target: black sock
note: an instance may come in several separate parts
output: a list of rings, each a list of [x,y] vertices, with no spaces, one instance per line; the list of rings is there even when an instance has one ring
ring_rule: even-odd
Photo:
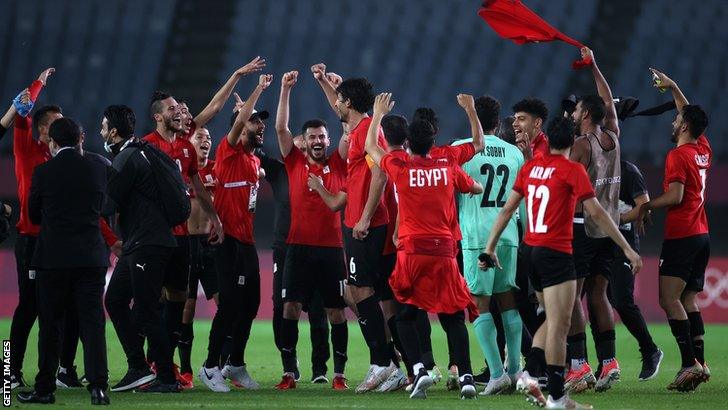
[[[233,336],[230,335],[226,336],[226,337],[221,350],[221,355],[219,359],[219,361],[221,368],[228,362],[232,349],[232,337]]]
[[[194,337],[193,330],[193,323],[182,323],[178,344],[178,348],[180,360],[180,371],[183,373],[192,373],[191,362],[191,357],[192,345]]]
[[[398,333],[396,322],[396,314],[388,320],[387,324],[391,334],[395,349],[400,353],[402,361],[404,364],[408,372],[408,374],[412,373],[410,364],[400,340]],[[396,363],[399,365],[399,363],[395,362]]]
[[[431,334],[431,324],[427,312],[421,310],[417,312],[416,321],[416,327],[418,334],[418,338],[420,345],[421,359],[424,366],[427,370],[431,370],[434,368],[435,364],[434,356],[432,351]]]
[[[573,335],[567,337],[567,361],[574,359],[577,360],[586,360],[586,334],[583,332]]]
[[[347,322],[345,322],[338,324],[331,324],[331,340],[333,347],[334,372],[342,374],[344,373],[347,360],[348,332]]]
[[[296,347],[298,339],[298,320],[292,319],[287,319],[284,317],[281,321],[281,332],[280,336],[281,342],[281,356],[283,364],[283,368],[285,372],[295,372],[297,366],[296,359]]]
[[[598,359],[600,364],[607,360],[615,358],[616,355],[615,340],[616,335],[614,330],[608,330],[610,331],[600,332],[597,336],[597,340],[599,341],[597,345],[597,353]]]
[[[672,333],[676,340],[680,351],[683,368],[693,366],[695,361],[695,357],[692,340],[690,334],[690,325],[688,320],[680,320],[668,319],[668,322],[671,328]]]
[[[695,357],[701,365],[705,363],[704,352],[704,341],[702,337],[705,334],[703,321],[700,311],[696,312],[688,312],[687,314],[690,325],[690,334],[693,339],[693,346]]]
[[[181,331],[182,319],[185,302],[183,301],[174,301],[166,300],[164,304],[164,319],[167,330],[171,353],[173,354],[179,340]]]
[[[548,378],[547,384],[549,393],[553,400],[559,400],[564,394],[564,378],[565,366],[547,365],[546,370]]]
[[[372,363],[381,366],[388,366],[390,362],[384,330],[384,318],[378,299],[373,295],[356,304],[359,314],[359,324],[363,335],[371,352]]]
[[[543,375],[545,363],[545,353],[543,349],[533,346],[526,357],[524,370],[528,371],[529,374],[533,377],[537,377]]]

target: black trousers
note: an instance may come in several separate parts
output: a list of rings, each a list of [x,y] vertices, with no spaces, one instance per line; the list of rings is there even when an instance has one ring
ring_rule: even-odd
[[[105,302],[106,308],[126,357],[129,369],[141,369],[148,368],[145,358],[144,347],[144,337],[134,318],[134,314],[130,306],[133,298],[132,282],[129,255],[122,255],[118,261],[112,274],[105,296]]]
[[[12,348],[10,356],[10,370],[12,375],[19,375],[22,371],[28,337],[37,316],[37,302],[36,279],[31,279],[31,276],[35,277],[35,271],[30,272],[28,265],[34,252],[37,237],[26,235],[19,235],[16,241],[15,250],[16,267],[18,278],[19,300],[13,315],[10,333]]]
[[[330,358],[329,333],[328,319],[323,306],[323,301],[319,293],[315,293],[309,305],[303,307],[307,310],[310,327],[310,336],[312,348],[311,355],[312,369],[313,375],[327,374],[327,362]],[[273,278],[273,326],[274,340],[277,348],[281,352],[280,328],[283,315],[282,286],[283,273],[285,268],[285,262],[287,247],[274,247],[273,252],[273,261],[274,265]]]
[[[231,346],[232,350],[229,359],[231,366],[241,366],[245,364],[244,355],[253,321],[257,314],[260,303],[260,284],[259,261],[255,246],[251,244],[245,244],[230,236],[226,236],[223,243],[219,246],[216,252],[216,268],[218,276],[219,292],[219,302],[210,332],[208,348],[208,355],[205,366],[210,367],[220,365],[220,359],[224,342],[227,336],[231,335],[232,339]]]
[[[55,391],[55,377],[59,362],[59,346],[64,322],[65,306],[71,304],[77,312],[80,334],[84,349],[84,365],[89,389],[95,388],[108,389],[108,373],[105,331],[105,320],[102,301],[105,281],[106,268],[84,268],[64,270],[47,270],[39,271],[37,277],[38,299],[44,302],[39,304],[39,338],[38,342],[39,358],[39,371],[36,377],[35,387],[36,391],[43,394]]]

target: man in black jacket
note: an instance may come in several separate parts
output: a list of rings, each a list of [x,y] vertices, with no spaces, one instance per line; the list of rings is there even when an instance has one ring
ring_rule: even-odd
[[[59,340],[63,323],[66,303],[75,303],[84,347],[85,368],[92,404],[101,405],[110,404],[107,394],[108,378],[105,333],[105,322],[102,301],[108,258],[106,247],[100,231],[99,221],[106,191],[107,169],[104,165],[83,156],[79,150],[81,131],[78,125],[70,118],[61,118],[51,124],[49,134],[51,139],[49,147],[55,158],[35,168],[32,178],[29,205],[29,215],[32,222],[41,226],[40,232],[30,265],[37,270],[37,285],[38,299],[44,302],[38,305],[39,327],[39,368],[34,391],[18,394],[19,402],[54,403],[55,373],[59,363]]]

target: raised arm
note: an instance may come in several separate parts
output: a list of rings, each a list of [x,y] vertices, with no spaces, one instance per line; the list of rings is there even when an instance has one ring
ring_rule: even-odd
[[[620,247],[631,264],[632,272],[635,274],[639,272],[642,266],[642,261],[639,255],[633,250],[619,230],[617,226],[599,203],[595,197],[583,201],[585,211],[590,215],[600,228],[604,230],[615,243]]]
[[[582,58],[589,58],[592,62],[592,71],[599,96],[601,97],[605,104],[605,113],[604,124],[606,128],[614,132],[619,137],[620,133],[616,108],[610,87],[600,70],[594,57],[593,51],[587,47],[583,47],[581,50]]]
[[[281,88],[277,110],[276,117],[275,127],[280,150],[282,157],[286,158],[294,147],[293,136],[289,128],[289,100],[291,89],[297,82],[298,71],[291,71],[284,74],[281,79]]]
[[[207,105],[194,119],[195,124],[199,127],[206,125],[213,117],[219,113],[230,96],[237,83],[243,76],[260,71],[265,67],[265,59],[258,56],[245,65],[236,70],[219,90],[215,94]]]
[[[326,73],[326,65],[323,63],[319,63],[312,66],[311,70],[314,77],[318,82],[320,86],[324,92],[327,99],[332,109],[336,112],[336,102],[338,98],[336,92],[335,87],[330,81]]]
[[[392,94],[390,93],[380,93],[375,99],[372,117],[365,142],[365,150],[378,166],[379,165],[383,156],[387,153],[378,143],[378,135],[382,119],[386,114],[390,112],[395,103],[391,98]]]
[[[458,104],[463,108],[468,118],[471,129],[471,134],[473,139],[473,143],[476,153],[484,149],[484,145],[483,136],[484,132],[480,123],[475,107],[473,96],[468,94],[458,94],[457,97]]]
[[[680,112],[684,106],[689,104],[687,99],[678,86],[674,80],[673,80],[665,74],[651,67],[650,70],[654,75],[658,77],[659,83],[658,85],[655,81],[654,87],[662,89],[670,89],[674,99],[676,106],[677,110]]]
[[[342,159],[346,160],[348,156],[349,144],[349,127],[347,123],[341,121],[342,127],[342,135],[339,141],[338,148],[338,153]]]
[[[228,142],[234,147],[239,142],[244,125],[249,120],[256,103],[264,90],[269,87],[272,81],[272,75],[268,74],[264,74],[259,76],[259,82],[247,100],[243,104],[240,109],[233,125],[227,136]]]

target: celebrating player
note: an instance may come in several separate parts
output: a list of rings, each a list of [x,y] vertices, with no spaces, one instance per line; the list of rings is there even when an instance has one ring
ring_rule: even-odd
[[[671,90],[678,112],[673,124],[671,139],[677,146],[667,154],[665,162],[664,193],[641,206],[637,224],[643,230],[643,221],[651,210],[667,208],[664,239],[660,256],[659,275],[660,304],[667,316],[670,327],[679,347],[682,365],[674,381],[667,387],[672,390],[692,391],[702,382],[707,381],[711,375],[704,358],[704,325],[697,301],[697,294],[703,291],[705,271],[710,255],[710,244],[708,224],[705,209],[705,194],[707,174],[712,162],[712,150],[704,132],[708,124],[708,116],[699,105],[690,104],[676,83],[666,75],[652,68],[652,72],[660,79],[659,87]]]
[[[564,381],[566,350],[566,334],[570,324],[573,303],[577,299],[574,261],[571,254],[573,230],[570,220],[577,201],[581,201],[596,221],[622,249],[629,260],[635,273],[642,267],[641,259],[631,248],[597,200],[584,168],[580,164],[567,160],[574,140],[572,122],[560,117],[552,120],[548,128],[550,154],[538,156],[523,166],[513,186],[513,190],[494,224],[485,247],[486,261],[478,262],[482,270],[488,268],[487,259],[490,258],[495,266],[502,267],[495,247],[522,198],[527,196],[528,229],[524,239],[526,245],[524,254],[530,266],[530,278],[540,302],[546,309],[546,321],[534,335],[532,351],[538,352],[532,356],[544,355],[547,366],[549,398],[545,398],[538,385],[538,381],[529,375],[534,360],[527,360],[526,367],[517,383],[518,389],[526,393],[530,402],[549,408],[592,408],[587,405],[582,406],[570,399],[564,390]]]

